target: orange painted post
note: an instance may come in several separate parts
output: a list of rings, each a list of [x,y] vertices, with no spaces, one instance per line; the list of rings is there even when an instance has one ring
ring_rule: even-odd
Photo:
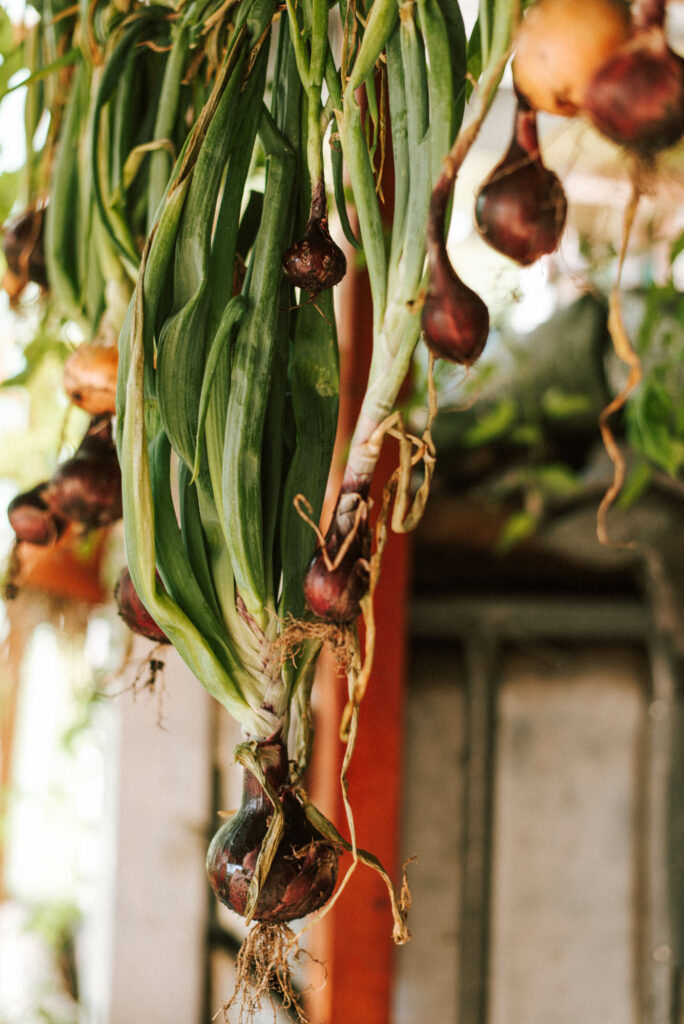
[[[28,544],[19,544],[17,551],[18,573],[14,582],[18,587],[38,590],[67,600],[80,601],[95,605],[104,603],[110,595],[105,592],[100,576],[108,535],[107,529],[98,530],[85,544],[83,538],[74,526],[69,526],[63,535],[55,544],[45,547]]]
[[[402,770],[404,692],[407,654],[406,624],[409,582],[409,543],[406,536],[392,534],[385,547],[381,577],[375,599],[377,642],[373,673],[361,707],[359,736],[349,776],[350,800],[353,808],[358,845],[374,853],[398,882],[402,858],[399,848]],[[376,873],[360,864],[336,906],[312,931],[313,952],[327,963],[327,985],[311,994],[310,1005],[313,1024],[388,1024],[391,1018],[393,963],[392,918],[386,887]],[[337,456],[330,486],[331,500],[336,496],[346,447],[363,397],[372,344],[372,310],[366,273],[350,273],[341,291],[341,343],[343,372]],[[341,715],[347,698],[345,679],[339,678],[331,658],[323,657],[316,686],[316,738],[311,788],[314,799],[348,838],[339,777],[344,748],[338,736]],[[384,484],[399,461],[396,442],[387,438],[376,474],[372,493],[377,513]],[[341,860],[341,875],[350,861],[349,854]]]

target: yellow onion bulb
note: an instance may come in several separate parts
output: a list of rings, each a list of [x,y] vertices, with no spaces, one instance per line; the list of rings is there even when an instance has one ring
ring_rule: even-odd
[[[110,342],[96,341],[79,346],[69,357],[65,363],[63,381],[64,387],[71,401],[92,416],[113,415],[116,410],[116,394],[118,359],[118,348]]]
[[[538,0],[526,12],[516,35],[513,65],[513,78],[517,90],[533,109],[569,117],[575,116],[580,112],[588,85],[597,70],[629,36],[631,25],[629,10],[621,0]]]

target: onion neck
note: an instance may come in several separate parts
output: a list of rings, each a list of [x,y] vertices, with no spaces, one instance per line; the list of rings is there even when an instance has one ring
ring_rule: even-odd
[[[431,194],[426,232],[426,247],[431,276],[434,268],[446,255],[446,247],[445,230],[446,212],[454,181],[442,173]]]
[[[308,224],[307,227],[313,222],[323,222],[327,225],[327,202],[324,183],[322,178],[316,181],[312,188],[312,192]]]
[[[632,7],[632,16],[635,29],[638,31],[654,28],[664,29],[666,9],[666,0],[634,0]]]
[[[508,154],[509,159],[516,155],[524,155],[533,160],[537,160],[540,154],[537,127],[536,113],[522,97],[518,97],[514,123],[513,139]]]
[[[264,741],[257,741],[257,755],[267,780],[276,792],[280,792],[288,780],[288,758],[287,749],[279,735]],[[246,768],[243,777],[242,807],[250,806],[254,808],[271,807],[271,802],[262,785],[255,775]]]

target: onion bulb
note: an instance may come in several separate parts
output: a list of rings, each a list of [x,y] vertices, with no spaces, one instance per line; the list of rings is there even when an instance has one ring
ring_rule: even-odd
[[[284,818],[283,834],[266,877],[262,883],[254,914],[254,920],[281,923],[305,916],[322,906],[331,896],[337,876],[338,856],[336,848],[319,834],[309,822],[302,807],[287,784],[287,752],[281,741],[275,738],[258,744],[259,758],[267,779],[278,795]],[[206,867],[210,883],[219,900],[241,916],[245,916],[250,884],[273,811],[270,799],[254,775],[245,771],[241,806],[235,815],[219,829],[212,840],[207,854]]]
[[[339,283],[346,273],[346,259],[342,251],[332,238],[328,229],[327,206],[324,184],[321,180],[313,189],[309,218],[304,235],[287,250],[282,259],[282,264],[286,277],[290,283],[308,293],[312,298]]]
[[[122,517],[121,473],[111,430],[110,417],[94,418],[82,442],[72,458],[60,465],[49,484],[47,491],[47,500],[51,510],[66,519],[92,528],[110,524]]]
[[[371,542],[371,530],[368,518],[368,504],[365,497],[359,493],[343,491],[339,496],[330,526],[325,538],[325,554],[319,550],[311,560],[304,577],[304,596],[311,611],[320,618],[337,623],[349,623],[355,621],[361,613],[360,602],[367,592],[369,585],[369,566]],[[329,568],[329,564],[334,564],[339,552],[351,534],[352,538],[346,551],[335,568]]]
[[[612,141],[631,149],[645,158],[678,143],[684,134],[684,60],[669,47],[664,30],[665,5],[663,0],[648,0],[635,6],[635,31],[632,37],[612,54],[595,73],[588,85],[584,99],[584,109],[596,128]]]
[[[18,541],[42,546],[46,546],[56,541],[63,532],[66,526],[65,520],[51,511],[46,498],[49,482],[42,482],[30,490],[16,496],[8,506],[8,518]]]
[[[47,289],[48,284],[43,243],[44,207],[32,207],[6,222],[2,230],[2,245],[11,279],[22,283],[22,288],[29,281],[35,282],[43,289]]]
[[[519,99],[515,116],[513,139],[505,156],[493,170],[477,194],[475,209],[476,224],[480,235],[496,250],[525,266],[557,248],[564,227],[567,210],[567,202],[563,188],[556,174],[544,166],[540,155],[536,125],[536,115],[523,99]]]
[[[115,589],[114,594],[120,616],[129,628],[135,633],[153,641],[164,644],[169,642],[167,637],[148,612],[134,587],[128,568],[124,567],[119,576]],[[157,580],[161,586],[161,581],[157,573]]]
[[[426,345],[435,356],[451,362],[468,366],[477,360],[485,347],[489,330],[489,313],[484,300],[461,280],[451,265],[446,249],[445,236],[446,209],[451,192],[451,181],[443,174],[432,191],[426,234],[429,286],[422,309],[421,324]]]
[[[72,402],[93,416],[108,414],[113,415],[116,411],[116,394],[118,359],[118,351],[116,345],[100,340],[81,345],[70,355],[65,364],[63,380],[65,391]]]

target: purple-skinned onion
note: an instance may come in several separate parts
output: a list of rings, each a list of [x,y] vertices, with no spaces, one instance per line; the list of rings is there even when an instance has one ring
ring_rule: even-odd
[[[115,587],[114,594],[120,616],[126,624],[133,632],[157,643],[165,644],[169,643],[168,639],[147,610],[134,587],[128,567],[124,567],[120,574]],[[157,572],[157,581],[161,587],[161,580]]]
[[[324,184],[321,180],[314,186],[309,217],[304,235],[287,250],[282,259],[283,270],[290,284],[308,293],[312,298],[339,283],[346,273],[346,259],[342,251],[332,238],[328,228],[327,205]]]
[[[596,72],[586,89],[583,108],[596,128],[613,141],[647,158],[678,143],[684,134],[684,60],[669,47],[664,30],[665,0],[645,0],[634,5],[635,33],[607,59]]]
[[[445,226],[446,210],[452,186],[452,180],[444,173],[438,181],[431,196],[426,236],[429,277],[429,285],[422,309],[421,323],[425,341],[433,355],[451,362],[468,366],[477,361],[485,346],[489,331],[489,311],[482,299],[459,278],[450,262],[445,244]]]
[[[16,496],[8,505],[8,518],[18,541],[41,546],[47,546],[58,540],[67,525],[65,520],[51,511],[46,498],[49,482],[42,482],[30,490]]]
[[[516,108],[513,137],[508,150],[481,187],[476,197],[475,218],[478,231],[483,239],[495,249],[524,266],[529,265],[557,248],[564,228],[567,212],[567,200],[561,183],[556,174],[545,166],[540,156],[535,113],[523,99],[519,98]]]
[[[2,245],[8,268],[15,277],[24,282],[33,281],[46,290],[48,286],[43,240],[44,218],[44,207],[31,207],[6,222],[2,229]]]
[[[354,622],[361,613],[360,602],[367,592],[369,585],[369,565],[371,541],[371,531],[368,519],[368,503],[360,493],[342,491],[340,495],[325,540],[325,556],[320,549],[313,557],[307,569],[304,580],[304,594],[308,605],[314,614],[325,620],[341,624]],[[335,569],[330,569],[326,561],[334,563],[344,543],[351,536],[351,542]]]
[[[112,434],[110,416],[94,418],[85,436],[74,455],[59,466],[48,486],[46,496],[51,511],[65,519],[93,528],[111,524],[122,517],[121,473]]]
[[[284,830],[273,861],[260,891],[253,916],[258,921],[281,923],[306,916],[325,904],[332,894],[337,876],[338,850],[314,828],[287,783],[287,752],[282,740],[275,738],[258,744],[258,755],[267,779],[277,794],[284,817]],[[211,841],[207,855],[206,868],[211,886],[219,900],[241,916],[245,916],[250,884],[273,811],[273,805],[256,777],[245,769],[241,806],[238,811],[220,828]]]

